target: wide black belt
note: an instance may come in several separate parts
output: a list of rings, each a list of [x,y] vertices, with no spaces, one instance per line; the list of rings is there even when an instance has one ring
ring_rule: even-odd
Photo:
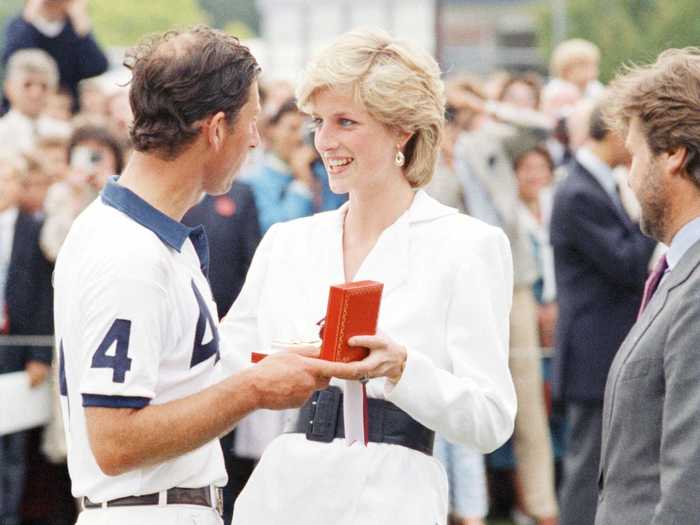
[[[222,510],[222,497],[220,488],[215,489],[216,497],[216,501],[212,501],[212,495],[211,486],[196,488],[185,488],[177,487],[166,490],[166,504],[174,504],[197,505],[214,508],[221,514]],[[87,497],[82,498],[83,508],[90,509],[108,507],[159,505],[159,493],[152,493],[138,496],[128,496],[108,501],[104,504],[91,502]]]
[[[368,403],[368,418],[369,422],[368,437],[370,442],[400,445],[429,455],[433,453],[434,432],[416,421],[395,405],[384,400],[369,398]],[[292,432],[305,434],[307,439],[320,442],[330,442],[337,438],[344,438],[343,401],[342,391],[337,387],[330,387],[324,390],[316,391],[302,408]]]

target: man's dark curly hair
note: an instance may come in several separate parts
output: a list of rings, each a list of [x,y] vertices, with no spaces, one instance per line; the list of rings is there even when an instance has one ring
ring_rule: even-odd
[[[130,102],[134,117],[130,135],[135,150],[152,153],[165,160],[172,160],[194,141],[199,131],[199,122],[219,111],[225,112],[228,125],[233,126],[240,111],[247,101],[251,87],[261,69],[248,48],[240,44],[238,39],[221,31],[200,25],[184,31],[169,31],[163,34],[149,37],[127,53],[124,63],[132,72]]]

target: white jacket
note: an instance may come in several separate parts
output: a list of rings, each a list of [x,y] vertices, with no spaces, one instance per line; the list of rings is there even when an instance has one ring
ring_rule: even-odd
[[[420,422],[450,440],[487,452],[501,445],[512,434],[517,400],[508,367],[508,335],[513,276],[510,249],[504,232],[444,206],[419,190],[410,208],[392,225],[384,231],[358,271],[355,280],[371,279],[385,283],[377,328],[409,350],[403,377],[394,387],[382,377],[369,381],[368,396],[390,401]],[[326,444],[307,441],[302,434],[284,434],[269,446],[236,505],[234,523],[319,523],[444,523],[447,510],[447,485],[442,467],[431,457],[401,446],[382,444],[347,447],[342,439]],[[247,361],[251,351],[268,351],[272,340],[305,341],[319,338],[316,324],[325,314],[329,285],[343,283],[342,230],[347,204],[338,210],[273,226],[259,245],[241,294],[221,324],[224,366]]]

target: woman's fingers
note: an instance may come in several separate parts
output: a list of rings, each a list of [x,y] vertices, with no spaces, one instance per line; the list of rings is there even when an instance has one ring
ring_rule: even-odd
[[[355,347],[362,347],[372,349],[376,349],[388,346],[387,345],[387,341],[383,336],[379,335],[375,335],[369,336],[357,336],[351,337],[348,341],[349,345]]]

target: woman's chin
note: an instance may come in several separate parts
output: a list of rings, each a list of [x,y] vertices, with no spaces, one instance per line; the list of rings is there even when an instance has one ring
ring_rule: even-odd
[[[349,184],[348,186],[347,181],[334,179],[331,175],[329,178],[329,187],[332,192],[339,195],[349,193],[350,189]]]

